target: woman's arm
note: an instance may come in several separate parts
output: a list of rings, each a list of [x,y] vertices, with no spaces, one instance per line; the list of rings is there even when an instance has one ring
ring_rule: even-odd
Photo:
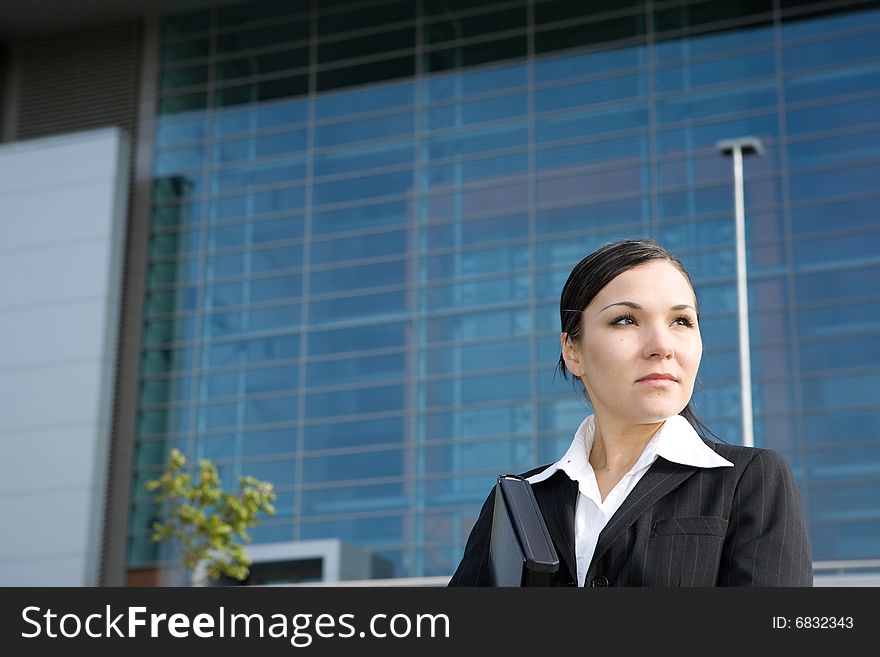
[[[785,587],[790,586],[813,586],[813,576],[811,550],[802,503],[790,466],[779,453],[768,449],[758,449],[746,467],[735,489],[728,526],[727,535],[721,557],[718,578],[719,586]]]

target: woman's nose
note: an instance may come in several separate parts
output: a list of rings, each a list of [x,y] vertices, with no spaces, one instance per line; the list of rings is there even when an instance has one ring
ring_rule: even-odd
[[[672,337],[665,328],[650,329],[645,341],[644,348],[644,353],[645,357],[650,358],[660,357],[661,358],[671,358],[674,354],[674,349]]]

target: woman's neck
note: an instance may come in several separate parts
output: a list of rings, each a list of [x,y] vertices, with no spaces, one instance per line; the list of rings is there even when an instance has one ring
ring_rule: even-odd
[[[594,438],[592,447],[588,457],[590,463],[595,471],[614,472],[624,474],[629,471],[638,459],[653,436],[665,421],[648,424],[623,424],[594,417]]]

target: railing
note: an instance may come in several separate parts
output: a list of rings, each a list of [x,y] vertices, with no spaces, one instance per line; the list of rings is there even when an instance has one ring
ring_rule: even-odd
[[[867,560],[855,560],[821,561],[814,562],[814,586],[851,587],[875,587],[880,586],[880,559],[871,559]]]

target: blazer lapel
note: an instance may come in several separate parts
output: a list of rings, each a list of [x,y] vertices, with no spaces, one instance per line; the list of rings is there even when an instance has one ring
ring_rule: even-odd
[[[574,582],[577,583],[577,570],[574,549],[575,537],[574,524],[575,508],[578,492],[578,483],[572,480],[563,472],[559,471],[547,480],[533,485],[533,492],[541,509],[551,538],[555,546],[562,565],[567,568]]]
[[[599,535],[597,544],[590,567],[598,561],[619,536],[625,530],[654,503],[683,483],[688,478],[696,472],[698,468],[674,463],[658,457],[629,494]]]

